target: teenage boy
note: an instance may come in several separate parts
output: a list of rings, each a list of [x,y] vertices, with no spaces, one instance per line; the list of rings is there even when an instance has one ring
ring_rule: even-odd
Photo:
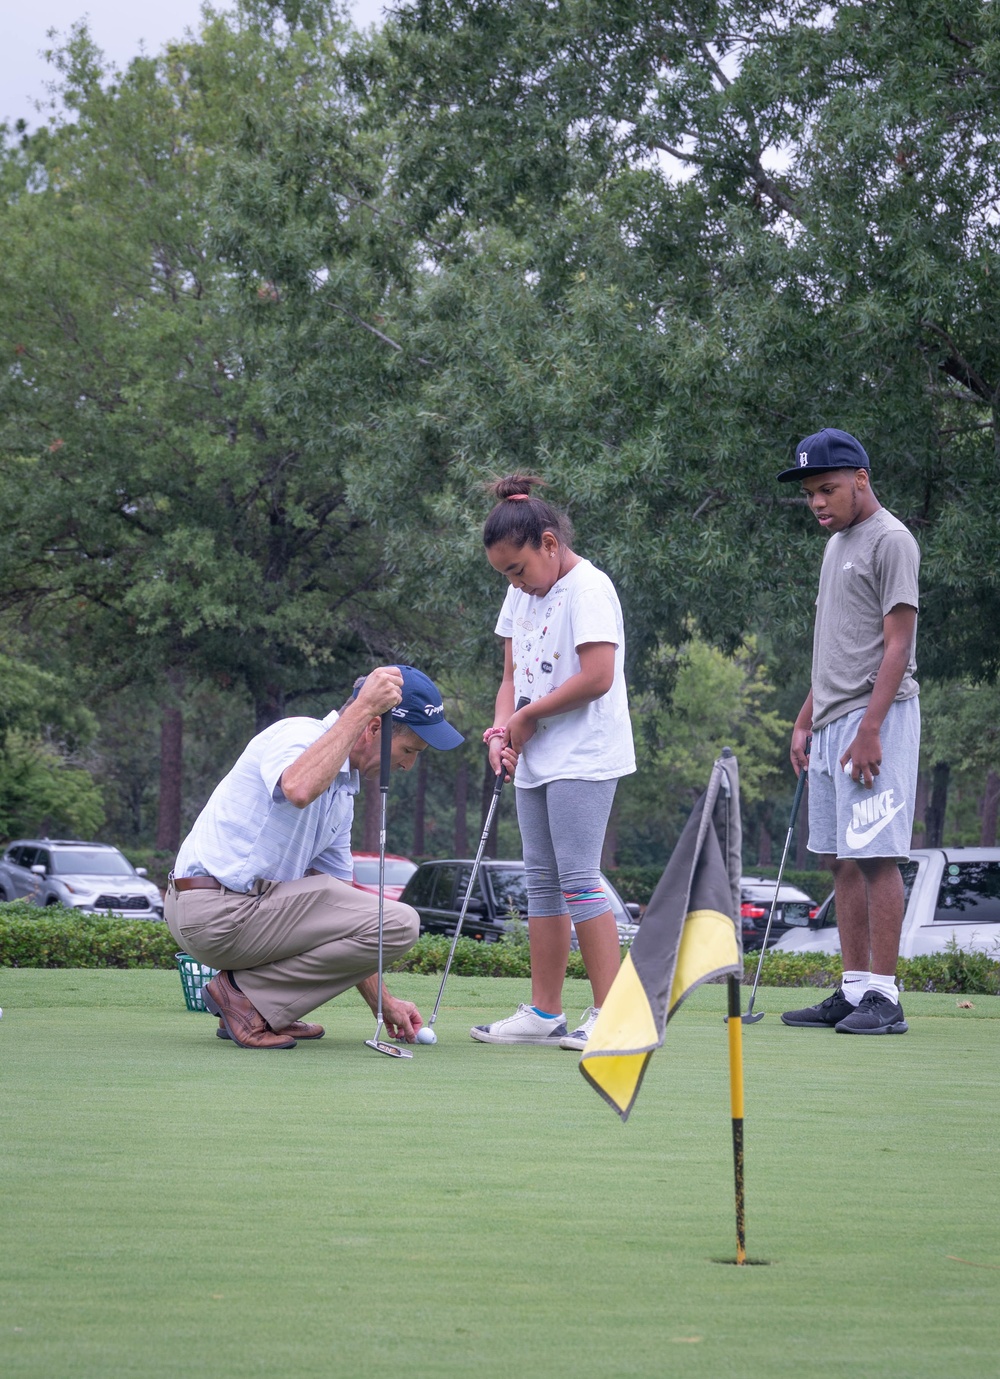
[[[298,1041],[321,1038],[324,1027],[302,1020],[303,1015],[355,985],[374,1013],[378,1010],[378,897],[354,887],[350,840],[354,798],[362,778],[380,774],[381,714],[392,711],[392,770],[409,770],[427,746],[449,750],[465,740],[445,719],[441,695],[427,675],[407,665],[377,668],[356,685],[352,700],[321,720],[303,717],[283,719],[257,735],[213,793],[181,847],[166,892],[165,919],[175,940],[199,961],[221,970],[204,988],[207,1008],[220,1017],[219,1036],[251,1049],[292,1049]],[[408,951],[418,937],[418,916],[410,906],[386,899],[383,914],[383,949],[386,963]],[[393,996],[382,986],[382,1011],[388,1035],[413,1042],[423,1022],[416,1006]]]
[[[914,678],[920,548],[904,525],[880,505],[871,487],[869,457],[857,439],[840,429],[825,428],[798,444],[795,466],[777,475],[781,482],[799,482],[812,513],[829,537],[823,557],[817,600],[810,691],[793,725],[790,756],[795,773],[809,769],[809,850],[820,854],[833,873],[836,911],[844,970],[841,986],[818,1005],[782,1014],[784,1024],[855,1034],[887,1034],[907,1032],[895,978],[905,899],[898,863],[909,855],[920,738],[919,688]]]

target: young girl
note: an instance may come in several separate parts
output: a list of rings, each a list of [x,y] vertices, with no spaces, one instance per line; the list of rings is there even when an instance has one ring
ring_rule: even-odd
[[[506,743],[519,753],[514,780],[528,891],[532,1005],[521,1004],[514,1015],[471,1029],[472,1037],[483,1042],[548,1044],[582,1050],[620,965],[619,933],[600,884],[599,867],[605,832],[618,779],[636,770],[624,675],[624,633],[620,602],[609,578],[570,548],[573,533],[568,518],[531,492],[544,481],[532,476],[512,475],[490,486],[498,500],[485,523],[484,542],[490,564],[511,583],[495,629],[505,642],[504,674],[496,699],[494,726],[485,733],[492,770],[501,771]],[[562,992],[573,924],[593,991],[593,1003],[571,1034],[562,1011]]]

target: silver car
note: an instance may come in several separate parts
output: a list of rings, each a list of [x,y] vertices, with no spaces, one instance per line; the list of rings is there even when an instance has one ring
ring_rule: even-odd
[[[38,906],[61,905],[89,914],[110,913],[132,918],[163,920],[163,901],[159,889],[147,879],[145,869],[136,869],[118,849],[108,844],[47,838],[15,840],[9,844],[3,858],[6,874],[15,893],[10,899],[23,898]]]

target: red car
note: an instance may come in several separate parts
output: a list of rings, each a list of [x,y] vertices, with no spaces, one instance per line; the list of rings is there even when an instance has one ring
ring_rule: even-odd
[[[405,884],[418,868],[412,860],[398,855],[386,854],[384,870],[384,893],[388,899],[399,899]],[[360,889],[378,894],[379,884],[379,857],[377,853],[352,852],[354,867],[353,884]]]

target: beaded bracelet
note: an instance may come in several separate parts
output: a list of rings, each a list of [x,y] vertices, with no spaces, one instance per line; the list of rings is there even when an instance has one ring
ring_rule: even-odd
[[[497,737],[504,737],[507,731],[505,727],[494,726],[486,730],[483,735],[483,742],[488,745],[491,740]]]

